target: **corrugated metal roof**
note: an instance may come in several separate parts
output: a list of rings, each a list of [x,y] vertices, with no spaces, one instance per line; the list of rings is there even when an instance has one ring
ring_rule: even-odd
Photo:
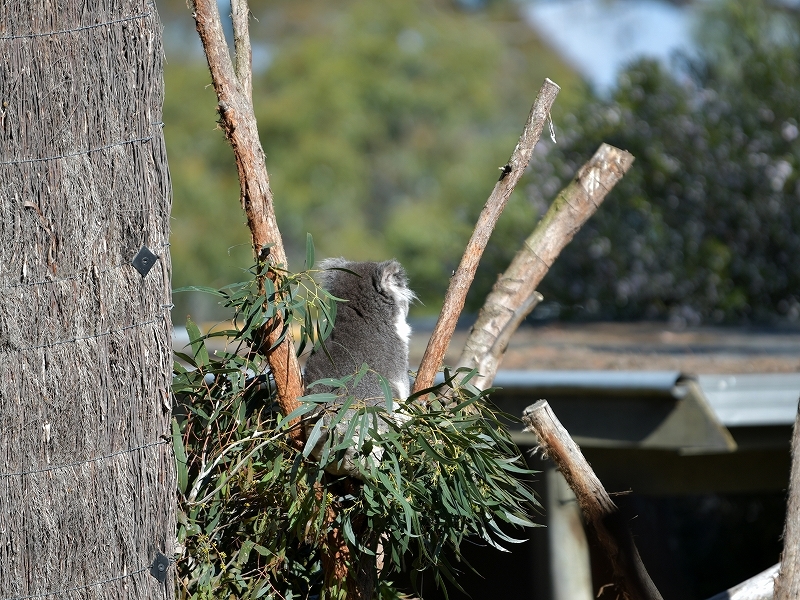
[[[544,371],[499,370],[492,385],[509,389],[521,388],[526,389],[547,389],[558,388],[588,390],[595,389],[600,390],[643,391],[671,393],[681,377],[681,373],[677,371],[600,371],[582,370]]]
[[[794,423],[798,408],[798,398],[800,398],[800,373],[783,374],[708,375],[700,375],[697,380],[710,405],[722,423],[727,426],[749,426],[790,425]]]
[[[676,371],[534,371],[500,370],[492,384],[509,392],[531,391],[534,395],[541,390],[580,391],[589,395],[603,396],[641,392],[645,395],[658,394],[670,394],[681,397],[681,382],[697,380],[708,405],[722,424],[728,427],[763,426],[781,426],[794,424],[800,393],[800,373],[686,376]]]

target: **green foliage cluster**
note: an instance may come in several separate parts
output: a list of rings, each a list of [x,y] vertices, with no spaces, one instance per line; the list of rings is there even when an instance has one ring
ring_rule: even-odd
[[[545,142],[546,152],[537,153],[526,188],[532,204],[544,206],[604,141],[635,154],[637,162],[600,209],[562,254],[540,288],[546,299],[561,303],[563,316],[590,318],[669,318],[681,323],[799,320],[800,314],[800,138],[798,134],[800,97],[800,18],[796,12],[775,10],[760,0],[714,4],[703,25],[704,43],[700,56],[684,58],[683,71],[677,75],[646,59],[635,63],[623,72],[611,99],[589,101],[572,114],[555,115],[560,128],[558,146]],[[487,263],[478,295],[487,288],[514,251],[510,248]]]
[[[531,475],[500,419],[510,418],[493,410],[486,397],[489,391],[480,391],[469,384],[470,373],[445,373],[444,383],[401,402],[392,399],[387,383],[385,405],[366,406],[351,397],[339,397],[334,393],[309,393],[291,415],[280,414],[267,372],[266,358],[258,350],[258,329],[278,311],[288,324],[299,320],[305,342],[320,342],[330,332],[336,299],[313,284],[309,271],[279,276],[277,285],[262,291],[263,269],[255,269],[253,280],[214,292],[235,311],[234,328],[202,336],[195,323],[187,322],[192,353],[178,353],[173,384],[177,400],[172,432],[178,472],[178,581],[180,598],[344,598],[344,590],[324,582],[320,555],[334,527],[344,533],[353,563],[371,555],[373,567],[379,540],[384,556],[378,589],[380,598],[400,597],[390,580],[393,574],[431,572],[438,583],[455,580],[462,542],[468,538],[497,547],[516,541],[503,528],[532,527],[531,515],[540,507],[525,481]],[[350,418],[348,432],[340,439],[328,434],[319,463],[308,456],[321,435],[325,435],[319,415],[322,410],[335,412],[329,427],[344,418]],[[356,448],[361,482],[328,476],[324,468],[341,460],[347,448]],[[287,443],[291,426],[309,429],[306,447],[300,452]],[[364,377],[370,367],[366,366],[341,380],[316,382],[344,390],[349,379]],[[214,336],[229,342],[224,351],[209,352],[207,341]],[[418,398],[431,392],[439,399],[423,404]],[[313,250],[309,250],[309,264],[313,264]],[[325,517],[334,508],[335,519]]]
[[[326,255],[345,255],[353,259],[399,258],[428,310],[435,311],[476,216],[513,144],[541,80],[548,75],[564,87],[554,110],[559,144],[542,139],[532,172],[512,199],[487,250],[469,305],[474,309],[557,192],[603,141],[628,149],[638,158],[633,168],[564,253],[541,286],[547,300],[560,306],[562,318],[671,318],[686,323],[800,320],[798,185],[799,26],[797,13],[760,0],[714,2],[699,31],[699,55],[688,58],[679,74],[643,60],[624,71],[610,99],[577,93],[576,77],[563,67],[517,17],[514,4],[499,0],[474,13],[434,0],[383,3],[355,0],[330,5],[318,0],[254,2],[254,44],[271,60],[255,77],[255,105],[276,196],[278,218],[288,241],[311,229]],[[233,279],[235,270],[248,264],[250,253],[244,219],[232,207],[238,195],[235,170],[220,132],[213,132],[215,98],[203,63],[173,55],[167,65],[166,131],[175,195],[172,251],[177,285],[200,281],[216,285]],[[302,246],[288,245],[291,261],[301,261]]]

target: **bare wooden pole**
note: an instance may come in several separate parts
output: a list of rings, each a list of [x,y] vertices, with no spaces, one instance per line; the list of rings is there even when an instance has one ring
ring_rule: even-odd
[[[507,164],[501,168],[502,173],[481,213],[455,274],[451,279],[440,315],[432,334],[419,368],[413,391],[417,392],[432,385],[455,329],[457,320],[463,308],[467,292],[473,280],[481,257],[496,223],[517,183],[527,167],[534,148],[540,137],[545,123],[560,87],[547,78],[538,94],[520,138]]]
[[[591,159],[580,168],[572,182],[560,192],[545,215],[517,253],[506,271],[500,276],[486,300],[468,337],[457,366],[477,368],[479,375],[470,381],[481,390],[491,386],[501,359],[513,332],[541,299],[536,289],[560,253],[589,218],[595,213],[606,196],[632,165],[634,158],[630,153],[603,143]]]
[[[787,600],[800,598],[800,407],[799,405],[794,427],[792,441],[792,462],[789,486],[789,493],[783,539],[784,543],[779,574],[775,582],[774,591],[775,600]]]
[[[535,432],[545,454],[553,460],[575,494],[586,520],[597,539],[608,555],[613,565],[615,582],[628,600],[663,600],[642,562],[630,532],[619,511],[575,443],[545,400],[540,400],[524,410],[523,421],[529,430]]]
[[[251,53],[247,23],[248,11],[246,0],[234,0],[232,4],[236,58],[235,69],[228,51],[217,5],[214,0],[193,0],[192,5],[196,28],[204,48],[218,101],[221,126],[234,152],[240,183],[240,200],[247,217],[255,256],[258,261],[270,260],[271,265],[287,267],[287,259],[275,216],[273,200],[263,149],[260,142],[252,102],[252,82]],[[265,326],[262,347],[268,349],[267,357],[277,388],[279,405],[283,414],[288,414],[299,406],[297,399],[303,394],[302,380],[291,333],[287,331],[283,341],[277,343],[283,330],[283,324],[279,316]],[[295,447],[302,447],[303,431],[301,427],[291,427],[290,432],[291,440]]]
[[[780,567],[780,563],[778,563],[749,579],[725,591],[715,595],[707,600],[773,600],[773,590]]]

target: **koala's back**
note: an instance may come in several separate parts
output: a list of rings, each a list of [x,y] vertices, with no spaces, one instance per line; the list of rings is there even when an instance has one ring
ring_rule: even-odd
[[[408,362],[408,341],[410,329],[406,321],[409,303],[414,296],[407,286],[407,280],[402,267],[397,261],[376,262],[350,262],[343,259],[328,259],[319,265],[325,270],[322,280],[323,286],[335,296],[346,301],[339,304],[333,331],[325,344],[327,353],[320,348],[313,351],[306,364],[305,379],[307,383],[323,378],[339,378],[356,373],[364,362],[388,380],[396,397],[404,399],[409,395]],[[378,379],[373,373],[368,373],[357,386],[349,388],[348,392],[361,400],[383,402],[383,392]],[[354,273],[335,270],[341,267]]]

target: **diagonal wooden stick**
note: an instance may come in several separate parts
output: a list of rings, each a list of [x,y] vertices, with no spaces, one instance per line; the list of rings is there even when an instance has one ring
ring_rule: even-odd
[[[470,382],[481,390],[490,387],[511,336],[523,320],[541,298],[536,289],[560,253],[584,224],[596,211],[606,196],[632,165],[634,158],[630,153],[603,143],[590,160],[581,167],[572,182],[560,192],[545,215],[517,253],[506,271],[500,276],[486,300],[466,341],[458,366],[478,369],[478,375]]]
[[[545,400],[540,400],[525,409],[522,419],[528,429],[536,434],[544,454],[552,459],[575,494],[586,520],[600,545],[606,552],[612,562],[615,582],[627,600],[663,600],[642,562],[632,536],[621,514],[578,447]]]
[[[526,169],[535,146],[538,141],[560,87],[549,79],[546,79],[538,94],[520,138],[507,164],[501,168],[502,173],[481,213],[457,270],[450,282],[439,318],[433,331],[418,371],[413,393],[432,386],[436,372],[439,368],[455,329],[456,323],[463,307],[468,290],[473,280],[481,257],[496,223],[517,183]]]

